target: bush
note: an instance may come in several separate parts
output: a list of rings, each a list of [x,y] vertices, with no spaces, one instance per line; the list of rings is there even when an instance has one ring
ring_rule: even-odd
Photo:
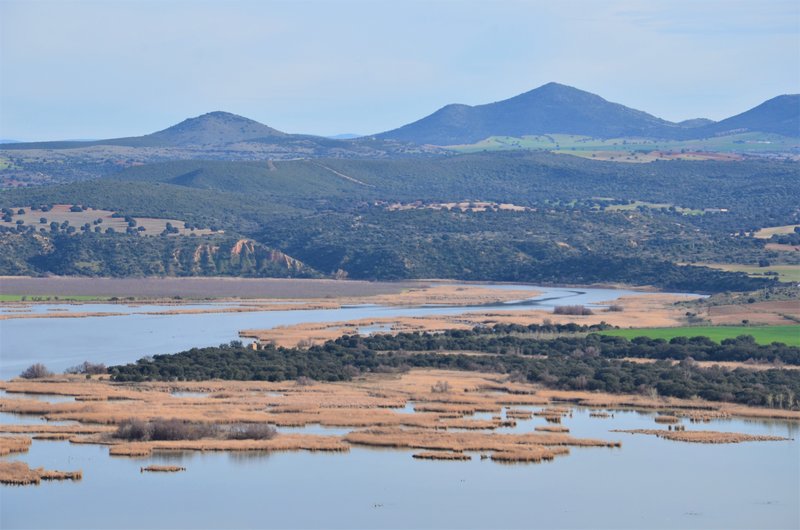
[[[151,440],[194,440],[216,436],[217,430],[216,425],[205,423],[184,421],[177,419],[157,419],[151,422],[146,422],[141,420],[132,419],[124,421],[120,424],[114,436],[121,439],[142,441]]]
[[[231,428],[227,435],[228,439],[243,440],[247,439],[262,440],[268,440],[274,438],[278,433],[276,428],[271,425],[265,424],[246,424],[242,425],[236,425]]]
[[[606,311],[611,312],[623,312],[624,310],[623,306],[619,305],[610,305],[606,310]]]
[[[431,393],[448,393],[450,390],[449,383],[446,381],[437,381],[431,388]]]
[[[592,310],[584,306],[580,305],[570,305],[566,306],[558,306],[554,307],[553,313],[561,315],[591,315],[593,314]]]
[[[314,384],[316,384],[315,383],[314,379],[310,378],[311,377],[301,375],[301,376],[297,377],[296,381],[296,385],[299,386],[310,386]]]
[[[146,440],[150,438],[151,431],[150,426],[148,423],[141,420],[131,419],[124,421],[119,425],[114,437],[126,440]]]
[[[216,429],[214,425],[206,423],[185,422],[185,421],[174,419],[167,420],[159,419],[152,422],[150,426],[151,428],[150,440],[196,440],[202,438],[211,437],[216,434]]]
[[[107,368],[105,364],[101,363],[96,364],[85,361],[83,363],[69,368],[65,370],[64,374],[85,374],[90,375],[107,374]]]
[[[35,363],[23,371],[19,376],[25,379],[34,379],[50,377],[54,374],[48,370],[47,367],[40,363]]]

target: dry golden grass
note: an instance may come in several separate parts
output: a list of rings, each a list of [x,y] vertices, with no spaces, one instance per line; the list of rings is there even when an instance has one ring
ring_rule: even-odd
[[[106,379],[83,380],[80,376],[60,376],[47,380],[2,382],[0,386],[8,391],[77,396],[81,401],[52,403],[30,399],[0,398],[0,411],[31,414],[51,420],[76,420],[75,425],[0,425],[0,432],[46,439],[68,439],[71,443],[107,445],[112,456],[148,456],[154,451],[188,450],[199,451],[347,451],[351,445],[361,445],[447,452],[481,451],[492,454],[498,462],[544,460],[549,453],[566,453],[569,446],[616,447],[620,442],[574,438],[558,422],[572,414],[572,405],[601,409],[648,409],[667,415],[698,421],[731,416],[800,420],[800,412],[742,407],[731,404],[630,395],[548,390],[527,384],[508,382],[504,375],[440,370],[414,370],[401,374],[377,374],[343,383],[314,383],[301,386],[292,381],[278,383],[233,381],[114,383]],[[151,422],[157,419],[212,423],[221,428],[198,440],[164,441],[127,441],[114,437],[118,425],[129,420]],[[313,424],[357,430],[344,436],[283,433],[269,440],[226,440],[221,434],[228,426],[249,423],[286,427],[300,427]],[[535,416],[551,423],[524,434],[497,433],[496,428],[509,427]],[[201,392],[206,397],[177,397],[172,392]],[[438,382],[446,383],[447,392],[430,391]],[[475,413],[490,413],[491,419],[471,418]],[[414,404],[414,412],[401,411],[409,402]],[[516,406],[537,406],[537,411],[521,409]],[[661,431],[677,437],[683,431]],[[609,414],[596,409],[591,415]],[[499,414],[507,407],[505,419]]]
[[[412,449],[442,450],[457,452],[472,451],[502,451],[525,450],[531,447],[546,446],[614,447],[619,447],[621,443],[592,439],[574,438],[564,433],[549,433],[503,434],[468,432],[438,432],[427,430],[399,429],[370,429],[368,430],[351,432],[344,437],[345,441],[355,445]]]
[[[541,432],[564,433],[568,433],[570,432],[568,427],[559,425],[546,425],[542,426],[536,426],[533,430]]]
[[[740,325],[743,320],[748,320],[751,324],[766,325],[795,325],[800,318],[800,304],[795,300],[783,300],[781,301],[769,301],[750,304],[712,306],[704,309],[700,314],[712,323],[720,325]]]
[[[631,430],[615,430],[611,432],[621,432],[635,434],[639,434],[654,435],[668,440],[698,443],[716,444],[735,443],[757,441],[786,441],[788,438],[773,436],[710,431],[660,430],[650,429],[635,429]]]
[[[166,472],[168,473],[185,471],[187,468],[179,466],[161,465],[150,465],[148,466],[140,468],[140,472]]]
[[[25,437],[4,437],[0,437],[0,456],[5,456],[14,453],[23,453],[28,451],[31,444],[31,438]]]
[[[109,447],[109,454],[116,456],[149,456],[154,451],[294,451],[298,450],[344,452],[349,451],[350,446],[337,437],[329,436],[294,434],[282,434],[270,440],[226,440],[212,439],[156,441],[124,443],[117,443]]]
[[[694,299],[692,295],[675,295],[659,293],[647,293],[636,296],[626,297],[615,300],[614,304],[623,308],[622,312],[600,312],[589,316],[554,315],[550,310],[479,311],[458,315],[434,315],[422,317],[403,317],[367,319],[328,323],[308,323],[265,330],[252,329],[241,331],[241,336],[288,347],[296,346],[301,340],[317,344],[336,338],[347,332],[356,333],[360,327],[379,326],[389,329],[391,333],[421,331],[438,332],[450,329],[470,329],[478,325],[497,324],[540,324],[546,319],[556,323],[578,322],[582,324],[598,324],[602,321],[625,328],[632,327],[664,327],[681,325],[685,318],[685,309],[674,306],[676,302]],[[382,295],[368,299],[341,300],[340,303],[380,303],[386,305],[414,305],[436,303],[452,305],[471,305],[513,300],[535,296],[532,291],[506,291],[481,288],[445,285],[428,288],[413,289],[402,294]]]
[[[569,449],[565,447],[537,447],[535,446],[522,449],[498,451],[494,452],[491,456],[491,460],[503,463],[535,463],[553,460],[557,455],[569,453]]]
[[[14,485],[20,485],[39,484],[41,480],[81,480],[82,476],[82,471],[76,471],[67,472],[61,471],[49,471],[42,468],[31,469],[26,463],[14,461],[15,462],[0,462],[0,483]]]
[[[670,415],[657,415],[654,420],[656,423],[667,424],[674,424],[680,422],[680,418],[676,416]]]
[[[427,451],[413,454],[412,457],[416,459],[431,460],[439,460],[462,461],[471,460],[471,456],[463,453],[447,451]]]

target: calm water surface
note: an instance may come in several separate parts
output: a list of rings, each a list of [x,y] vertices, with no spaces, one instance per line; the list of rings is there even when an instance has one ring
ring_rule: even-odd
[[[348,454],[303,453],[160,453],[144,459],[110,458],[105,447],[72,445],[66,442],[34,441],[31,452],[11,458],[51,469],[82,469],[85,477],[79,482],[53,482],[34,487],[1,487],[2,528],[396,528],[796,528],[800,522],[800,448],[797,423],[730,420],[688,425],[688,429],[723,430],[794,437],[793,441],[712,445],[671,442],[648,436],[608,432],[614,428],[653,428],[653,415],[617,411],[613,419],[591,418],[587,409],[575,409],[573,417],[562,420],[576,436],[621,440],[623,448],[571,448],[571,453],[548,463],[504,465],[481,459],[475,453],[471,462],[418,461],[410,458],[414,451],[354,449]],[[141,474],[138,468],[150,464],[180,464],[188,471],[175,474]],[[541,417],[520,423],[515,430],[526,431],[545,423]],[[323,430],[330,434],[346,429]]]
[[[126,314],[118,316],[75,318],[23,318],[0,320],[0,379],[8,379],[17,375],[33,362],[40,362],[57,372],[86,361],[111,365],[132,362],[146,355],[173,353],[195,347],[215,345],[237,339],[239,331],[245,329],[268,329],[273,327],[311,322],[329,322],[369,318],[454,314],[496,308],[508,310],[521,310],[533,307],[551,309],[557,305],[592,305],[642,293],[622,289],[558,288],[512,285],[493,285],[488,287],[503,289],[526,289],[539,292],[537,296],[527,300],[496,305],[457,307],[450,306],[392,307],[371,305],[351,306],[328,310],[292,310],[172,315],[151,315],[143,313],[176,309],[176,306],[129,306],[118,304],[55,305],[33,306],[38,311],[62,308],[67,311],[106,311]],[[211,304],[179,307],[200,309],[218,307]]]

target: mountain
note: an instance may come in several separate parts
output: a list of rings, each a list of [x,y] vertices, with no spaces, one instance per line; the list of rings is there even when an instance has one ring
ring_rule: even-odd
[[[215,111],[197,117],[191,118],[163,130],[143,136],[85,141],[76,140],[47,142],[29,142],[2,146],[6,149],[23,149],[36,148],[65,149],[105,145],[110,146],[141,147],[181,147],[220,146],[238,142],[269,139],[280,140],[293,136],[272,128],[253,120],[227,112]]]
[[[127,167],[168,160],[196,160],[255,161],[327,158],[367,158],[374,159],[445,154],[444,150],[431,147],[373,138],[335,139],[318,136],[285,133],[253,120],[226,112],[216,111],[188,119],[166,129],[143,136],[100,140],[15,143],[0,145],[0,153],[13,162],[0,166],[0,188],[23,185],[71,182],[109,175]]]
[[[794,137],[800,137],[800,93],[790,95],[781,95],[771,99],[747,111],[703,128],[702,131],[708,136],[728,134],[736,132],[749,132],[754,131],[771,133]]]
[[[697,128],[712,125],[717,122],[706,118],[695,118],[693,119],[689,119],[676,123],[680,126],[686,128]]]
[[[509,99],[489,104],[474,106],[455,104],[447,106],[427,117],[403,127],[377,135],[382,138],[438,145],[449,145],[473,143],[491,136],[518,136],[554,133],[572,134],[606,138],[639,136],[654,137],[672,136],[683,127],[643,112],[610,102],[597,95],[558,83],[550,83]]]
[[[643,137],[676,140],[706,138],[732,131],[755,131],[797,136],[800,119],[800,95],[779,96],[751,110],[718,123],[701,118],[674,123],[626,106],[608,101],[597,95],[558,83],[549,83],[538,88],[503,101],[474,106],[451,104],[422,119],[394,130],[378,134],[378,138],[442,146],[474,143],[492,136],[506,136],[519,137],[527,135],[570,134],[602,138]]]
[[[253,120],[227,112],[215,111],[193,118],[187,119],[180,123],[163,130],[141,137],[142,143],[166,146],[220,145],[251,140],[256,140],[270,138],[286,138],[290,135]]]

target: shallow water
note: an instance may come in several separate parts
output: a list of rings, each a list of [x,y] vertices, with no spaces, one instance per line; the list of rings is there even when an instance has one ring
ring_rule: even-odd
[[[562,421],[575,435],[623,441],[623,448],[571,448],[571,453],[548,463],[503,465],[480,459],[476,453],[468,463],[412,460],[413,451],[355,448],[345,454],[296,452],[278,453],[159,453],[144,459],[110,458],[106,447],[75,445],[59,441],[34,441],[30,452],[9,458],[52,469],[82,469],[85,477],[79,482],[53,482],[34,487],[1,487],[1,528],[312,528],[796,528],[800,522],[800,444],[796,441],[714,445],[673,442],[649,436],[607,432],[613,428],[653,428],[653,414],[616,410],[613,419],[590,418],[588,409],[575,409],[572,417]],[[749,421],[735,419],[701,424],[687,424],[687,428],[797,436],[796,423]],[[185,465],[187,471],[175,474],[139,473],[139,467],[151,464]],[[547,423],[541,418],[533,418],[524,428]]]
[[[173,309],[177,306],[128,306],[111,304],[95,304],[110,307],[118,313],[121,308],[129,307],[130,313],[119,316],[72,318],[24,318],[0,320],[0,379],[8,379],[17,375],[33,362],[40,362],[57,372],[86,361],[111,365],[132,362],[147,355],[173,353],[195,347],[215,345],[239,339],[238,332],[244,329],[262,329],[311,322],[329,322],[370,318],[455,314],[497,308],[508,310],[522,310],[534,307],[550,309],[557,305],[573,304],[592,305],[626,296],[643,294],[623,289],[551,288],[522,285],[490,285],[489,287],[503,289],[526,289],[540,292],[537,296],[521,302],[490,305],[459,307],[449,306],[399,307],[364,305],[325,310],[299,310],[163,315],[141,314],[146,310],[151,312]],[[63,304],[67,310],[92,307]]]

